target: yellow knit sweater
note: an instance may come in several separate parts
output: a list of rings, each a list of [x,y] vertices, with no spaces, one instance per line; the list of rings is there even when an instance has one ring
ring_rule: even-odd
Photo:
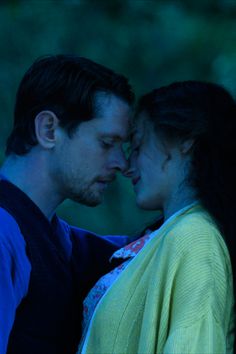
[[[130,263],[103,297],[96,309],[86,338],[82,353],[101,354],[115,353],[120,354],[163,354],[214,354],[233,353],[233,337],[230,333],[233,323],[233,293],[231,265],[227,248],[219,231],[210,217],[200,205],[195,205],[165,223],[159,230],[155,231],[156,235],[149,242]]]

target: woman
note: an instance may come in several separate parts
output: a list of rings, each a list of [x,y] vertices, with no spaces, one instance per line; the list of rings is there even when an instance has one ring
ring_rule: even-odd
[[[112,258],[123,258],[124,262],[100,280],[92,290],[85,301],[85,328],[87,318],[92,317],[90,324],[86,330],[83,342],[82,353],[137,353],[200,354],[233,353],[234,332],[235,254],[236,220],[235,216],[236,194],[235,162],[236,152],[235,134],[236,130],[236,110],[234,101],[227,91],[217,85],[208,83],[190,81],[177,83],[153,91],[140,99],[138,106],[132,143],[132,152],[130,157],[132,180],[138,205],[144,209],[162,209],[164,217],[164,223],[159,229],[117,252]]]

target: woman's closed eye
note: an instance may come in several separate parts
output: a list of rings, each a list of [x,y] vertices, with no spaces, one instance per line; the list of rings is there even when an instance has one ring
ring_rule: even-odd
[[[125,151],[125,155],[128,160],[131,156],[132,156],[136,154],[138,154],[140,146],[139,144],[128,144],[130,145],[126,146]]]
[[[138,153],[140,148],[140,145],[137,144],[131,147],[131,154],[134,153]]]

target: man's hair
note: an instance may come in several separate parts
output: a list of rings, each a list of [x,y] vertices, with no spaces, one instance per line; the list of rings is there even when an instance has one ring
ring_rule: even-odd
[[[54,112],[58,118],[60,126],[64,128],[70,136],[80,123],[94,118],[96,113],[95,100],[96,93],[103,92],[117,96],[129,104],[133,104],[134,96],[131,87],[126,78],[122,75],[116,74],[111,70],[86,58],[68,55],[55,55],[42,57],[35,61],[25,74],[19,86],[17,93],[14,114],[14,124],[13,129],[7,141],[6,151],[6,155],[12,154],[23,155],[27,153],[33,146],[37,145],[34,122],[38,113],[44,110],[49,110]]]

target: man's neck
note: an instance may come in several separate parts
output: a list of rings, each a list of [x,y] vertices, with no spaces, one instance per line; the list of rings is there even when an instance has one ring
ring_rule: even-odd
[[[55,193],[55,189],[53,185],[45,168],[45,162],[43,158],[28,155],[24,156],[20,156],[10,155],[5,161],[0,171],[1,174],[8,180],[24,192],[38,207],[47,218],[50,221],[54,215],[56,207],[63,201],[61,197]]]

